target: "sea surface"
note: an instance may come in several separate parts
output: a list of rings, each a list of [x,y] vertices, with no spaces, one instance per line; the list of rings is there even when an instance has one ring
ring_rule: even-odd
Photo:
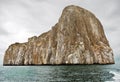
[[[119,61],[117,64],[111,65],[71,65],[65,66],[67,65],[55,66],[2,66],[1,64],[0,69],[0,82],[120,82],[120,66]]]

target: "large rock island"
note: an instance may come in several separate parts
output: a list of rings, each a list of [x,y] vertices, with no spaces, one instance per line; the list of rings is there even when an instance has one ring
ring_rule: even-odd
[[[112,49],[110,48],[108,40],[107,40],[104,32],[103,27],[100,22],[95,16],[94,14],[93,14],[89,11],[80,7],[72,5],[68,6],[64,9],[60,18],[57,24],[49,31],[37,37],[37,36],[32,37],[28,39],[28,42],[22,43],[17,43],[10,45],[8,49],[6,51],[4,57],[4,61],[3,65],[34,65],[53,64],[98,64],[112,64],[114,63],[114,59]]]

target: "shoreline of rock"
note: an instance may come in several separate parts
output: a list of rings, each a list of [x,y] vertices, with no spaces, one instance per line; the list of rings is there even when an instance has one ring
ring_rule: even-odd
[[[76,66],[89,65],[114,65],[116,63],[112,63],[102,64],[97,63],[95,64],[37,64],[25,65],[23,64],[19,65],[21,64],[17,65],[18,64],[14,65],[16,64],[10,64],[12,65],[8,64],[3,64],[3,66]]]

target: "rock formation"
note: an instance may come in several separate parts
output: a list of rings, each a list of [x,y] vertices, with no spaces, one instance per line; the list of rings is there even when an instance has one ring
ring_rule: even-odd
[[[72,6],[67,6],[63,11],[61,16],[57,24],[49,31],[37,37],[37,36],[32,37],[28,39],[28,42],[24,43],[17,43],[10,45],[8,49],[6,51],[4,58],[4,65],[32,65],[51,64],[112,64],[114,63],[114,59],[112,49],[111,49],[104,33],[103,27],[100,22],[91,12],[87,10],[77,6],[71,5]]]

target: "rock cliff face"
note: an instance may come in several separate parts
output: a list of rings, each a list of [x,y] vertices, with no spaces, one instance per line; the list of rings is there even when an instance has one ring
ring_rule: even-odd
[[[49,31],[37,37],[37,36],[32,37],[28,39],[28,42],[24,43],[17,43],[10,45],[8,49],[6,51],[4,58],[4,65],[29,65],[48,64],[96,64],[112,64],[114,63],[114,59],[112,49],[111,49],[104,33],[103,27],[98,19],[92,13],[87,10],[80,7],[71,5],[72,6],[68,6],[64,9],[62,14],[57,24]]]

